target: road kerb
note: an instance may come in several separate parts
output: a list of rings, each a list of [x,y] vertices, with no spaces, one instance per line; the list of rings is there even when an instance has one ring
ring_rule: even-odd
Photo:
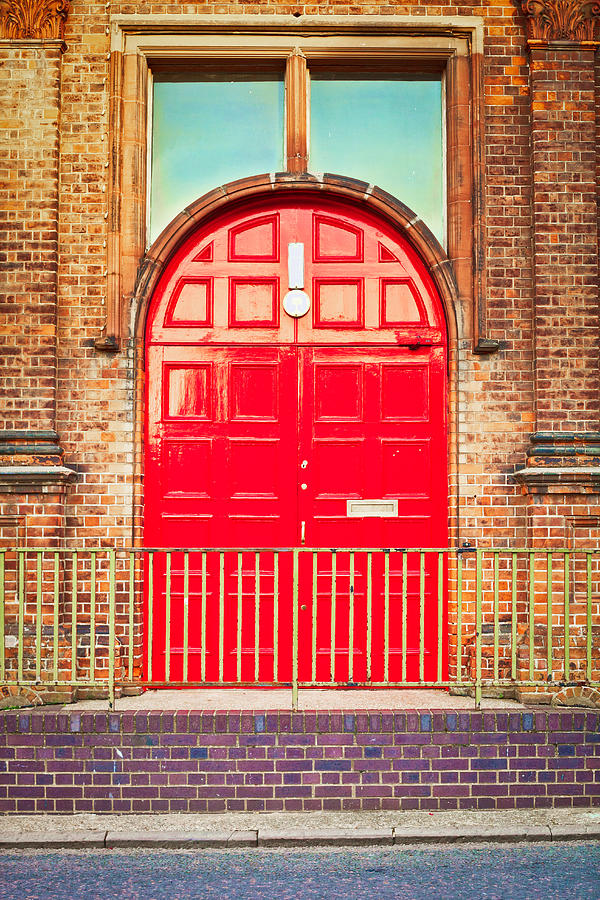
[[[432,844],[459,843],[487,843],[508,842],[512,843],[538,841],[550,841],[552,837],[549,826],[516,826],[512,827],[500,826],[480,827],[454,827],[423,829],[419,829],[407,827],[394,827],[394,845],[425,843]]]
[[[551,825],[550,828],[553,841],[591,840],[600,840],[600,821],[598,824],[584,825]]]
[[[256,847],[258,843],[258,830],[237,830],[232,832],[228,840],[227,847],[246,847],[251,846]]]
[[[79,849],[104,848],[107,831],[103,830],[88,830],[42,831],[38,833],[25,833],[4,834],[0,835],[0,850],[25,849],[41,850],[48,849]]]
[[[6,833],[0,836],[0,851],[19,850],[124,849],[208,849],[293,848],[382,846],[445,845],[472,843],[510,843],[562,841],[600,841],[600,823],[587,825],[512,826],[421,828],[398,826],[394,828],[352,829],[312,829],[306,828],[211,831],[190,830],[186,831],[153,831],[57,830],[34,833]]]
[[[279,831],[263,829],[258,830],[258,847],[305,847],[332,846],[336,847],[370,845],[389,846],[393,845],[393,832],[392,828],[372,829],[320,829],[298,828]]]
[[[138,848],[167,849],[203,849],[208,848],[223,849],[228,847],[232,832],[223,832],[195,831],[191,830],[182,832],[153,831],[108,831],[105,844],[107,849],[125,848],[132,849]]]

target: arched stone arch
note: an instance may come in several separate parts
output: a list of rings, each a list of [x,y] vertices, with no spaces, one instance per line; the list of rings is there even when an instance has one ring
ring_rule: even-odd
[[[143,342],[144,326],[153,292],[169,259],[185,239],[208,220],[226,209],[278,193],[300,192],[305,195],[323,193],[361,206],[391,223],[411,244],[428,268],[433,279],[445,311],[450,352],[463,331],[464,313],[460,306],[458,290],[452,264],[442,246],[427,226],[413,211],[387,192],[361,181],[343,176],[327,174],[320,178],[313,175],[291,175],[280,173],[272,175],[260,175],[223,185],[197,199],[179,214],[162,232],[145,254],[140,265],[131,307],[131,332],[139,346]]]

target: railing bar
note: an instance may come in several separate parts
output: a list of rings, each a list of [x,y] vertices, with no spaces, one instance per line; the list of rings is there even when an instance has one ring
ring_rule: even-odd
[[[278,665],[279,657],[279,553],[274,551],[274,630],[273,643],[274,649],[273,672],[273,679],[274,683],[278,683],[279,673]]]
[[[477,549],[476,554],[476,671],[475,700],[476,706],[480,708],[482,691],[481,686],[482,664],[482,636],[481,632],[482,628],[482,551]]]
[[[53,596],[53,681],[58,682],[58,650],[59,622],[59,575],[60,559],[59,552],[54,552],[54,573]]]
[[[402,557],[402,647],[401,656],[402,672],[401,676],[403,683],[407,678],[407,621],[408,617],[407,600],[407,578],[408,556],[407,552],[403,552]]]
[[[425,679],[424,663],[425,655],[425,556],[423,552],[420,552],[419,557],[419,678],[422,683]]]
[[[292,710],[298,710],[298,607],[299,585],[299,554],[297,549],[293,551],[292,573],[293,577],[292,592]]]
[[[95,683],[96,655],[96,567],[97,563],[95,551],[91,551],[90,556],[90,679],[90,683]],[[132,639],[133,632],[130,628],[130,642]]]
[[[255,680],[259,681],[259,669],[260,661],[259,650],[260,628],[260,552],[255,552],[255,590],[254,643]]]
[[[36,680],[41,681],[41,655],[42,633],[42,553],[38,551],[36,561]]]
[[[564,640],[565,644],[564,657],[564,677],[566,681],[570,681],[571,676],[570,671],[570,554],[565,552],[564,559]]]
[[[494,554],[494,651],[493,666],[494,676],[494,680],[498,682],[499,676],[499,555],[497,551]]]
[[[389,560],[390,558],[389,551],[384,551],[384,681],[389,681]]]
[[[239,683],[242,679],[242,618],[243,614],[242,609],[243,573],[243,555],[240,551],[237,555],[237,640],[236,647],[237,679]]]
[[[149,682],[152,682],[153,656],[153,631],[154,571],[154,553],[150,552],[148,560],[148,622],[147,653],[148,661],[147,665]]]
[[[552,680],[553,668],[553,605],[552,587],[553,565],[553,555],[550,550],[547,554],[547,569],[546,573],[547,581],[547,675],[549,680]]]
[[[6,677],[6,657],[5,614],[5,551],[0,549],[0,643],[1,647],[0,658],[0,680],[4,681]]]
[[[462,555],[474,555],[474,548],[447,546],[421,548],[423,547],[361,547],[359,551],[376,553],[393,552],[407,552],[411,553],[422,552],[428,555],[440,552],[452,552]],[[319,552],[334,552],[339,553],[356,551],[356,547],[349,546],[325,547],[294,547],[279,546],[267,548],[271,551],[286,552],[311,553],[315,550]],[[193,547],[188,546],[170,547],[153,546],[143,547],[132,547],[128,546],[119,548],[123,552],[133,551],[147,553],[165,552],[203,551],[203,546]],[[69,549],[57,550],[53,547],[25,546],[17,546],[9,548],[11,552],[35,552],[39,551],[65,553],[72,553]],[[222,552],[230,553],[264,551],[266,547],[234,547],[211,547],[210,551],[215,553]],[[484,552],[506,551],[505,547],[498,548],[491,546],[479,548]],[[530,547],[511,548],[514,552],[525,554],[533,552]],[[552,552],[557,553],[571,552],[573,548],[565,547],[555,547]],[[587,548],[586,552],[594,554],[600,554],[600,548]]]
[[[586,678],[589,683],[592,679],[592,555],[589,551],[586,555],[587,566],[586,567],[586,627]]]
[[[134,613],[135,591],[135,553],[131,551],[129,557],[129,571],[128,618],[128,677],[129,681],[133,681],[134,651]]]
[[[312,553],[312,600],[311,623],[311,676],[313,681],[316,681],[317,675],[316,667],[317,629],[317,615],[318,593],[317,589],[318,583],[318,566],[317,553]]]
[[[222,683],[224,679],[224,623],[225,601],[225,559],[224,552],[219,552],[219,634],[218,639],[219,661],[219,683]]]
[[[437,635],[437,678],[438,682],[442,682],[443,666],[443,604],[444,582],[443,576],[444,572],[444,555],[441,551],[438,555],[438,612]]]
[[[457,564],[457,664],[457,684],[462,684],[462,624],[463,602],[463,559],[462,554],[459,554]]]
[[[533,551],[529,553],[529,615],[528,619],[529,635],[529,679],[533,682],[534,674],[534,634],[535,622],[534,615],[535,593],[535,554]]]
[[[109,683],[108,687],[109,695],[109,705],[111,709],[114,708],[115,696],[115,550],[109,551],[109,653]]]
[[[372,553],[368,551],[367,556],[367,623],[366,646],[366,677],[368,683],[372,678]]]
[[[20,682],[23,680],[23,655],[24,633],[24,569],[25,557],[24,553],[19,553],[18,556],[18,646],[18,658],[17,681]]]
[[[202,552],[201,561],[202,559],[201,606],[201,679],[203,683],[206,679],[206,625],[207,617],[206,613],[207,597],[207,557],[206,552]]]
[[[167,683],[170,679],[171,631],[171,570],[172,556],[171,551],[167,551],[166,558],[166,586],[165,609],[165,676]]]
[[[331,683],[335,683],[335,642],[336,620],[336,566],[337,562],[335,552],[333,552],[331,558],[331,573],[332,577],[331,584],[331,621],[330,625],[331,629],[330,640],[330,679]]]
[[[517,677],[517,566],[518,560],[517,553],[513,551],[511,562],[511,676],[514,681]]]
[[[349,589],[349,649],[348,678],[349,682],[353,682],[354,644],[354,594],[355,590],[354,579],[354,572],[355,566],[354,553],[351,551],[349,563],[350,580]]]
[[[72,553],[71,596],[71,677],[74,682],[76,680],[77,652],[77,604],[78,554],[76,550]]]
[[[182,678],[184,682],[187,682],[189,677],[189,551],[184,552],[184,580],[183,613],[183,667]]]

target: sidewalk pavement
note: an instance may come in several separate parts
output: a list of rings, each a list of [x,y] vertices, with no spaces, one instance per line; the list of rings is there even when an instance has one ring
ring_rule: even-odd
[[[562,809],[556,810],[417,812],[331,813],[270,813],[134,815],[71,815],[7,816],[0,820],[0,850],[101,849],[139,849],[274,848],[278,847],[295,848],[366,846],[399,846],[466,843],[600,840],[600,809],[587,810]]]

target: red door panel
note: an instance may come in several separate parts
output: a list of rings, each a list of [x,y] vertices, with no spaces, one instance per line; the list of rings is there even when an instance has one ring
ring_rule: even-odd
[[[154,547],[198,548],[185,559],[183,552],[156,555],[153,564],[152,639],[148,662],[153,679],[260,682],[291,679],[292,572],[290,554],[227,552],[227,548],[352,547],[358,552],[300,556],[299,673],[303,681],[417,680],[421,674],[420,648],[427,678],[435,678],[439,640],[437,559],[422,565],[416,554],[367,554],[359,548],[442,547],[447,542],[446,361],[444,314],[429,274],[412,247],[387,224],[358,208],[338,202],[280,198],[220,218],[185,241],[167,266],[153,298],[147,329],[147,408],[145,474],[145,544]],[[295,320],[281,306],[288,287],[288,246],[291,242],[304,244],[304,289],[312,300],[309,314]],[[398,513],[384,517],[350,515],[352,501],[393,502]],[[186,639],[190,653],[184,669],[183,649]],[[276,671],[274,647],[280,647]]]

